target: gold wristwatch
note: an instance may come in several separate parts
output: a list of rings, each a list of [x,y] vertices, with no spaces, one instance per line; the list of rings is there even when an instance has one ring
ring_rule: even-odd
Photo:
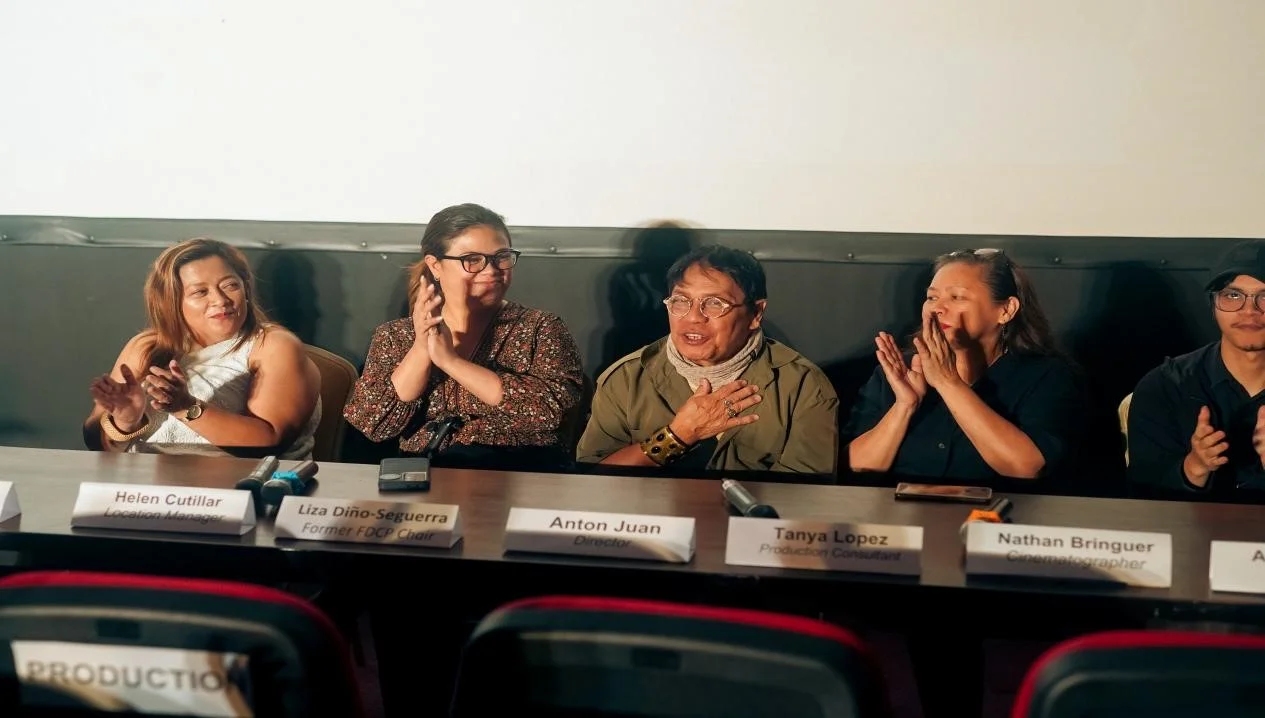
[[[205,402],[195,399],[193,403],[186,412],[184,417],[185,421],[193,421],[200,417],[203,413],[205,406]]]

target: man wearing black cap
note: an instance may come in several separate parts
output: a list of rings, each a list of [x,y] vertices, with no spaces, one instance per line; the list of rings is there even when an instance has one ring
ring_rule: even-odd
[[[1251,491],[1265,492],[1265,249],[1265,241],[1257,240],[1237,244],[1215,264],[1206,288],[1222,338],[1191,353],[1168,359],[1141,379],[1134,393],[1128,416],[1129,477],[1132,482],[1158,489],[1205,493],[1224,501]]]

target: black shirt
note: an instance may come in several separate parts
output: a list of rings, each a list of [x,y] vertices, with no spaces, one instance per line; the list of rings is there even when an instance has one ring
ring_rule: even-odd
[[[1079,427],[1084,421],[1088,403],[1084,388],[1072,366],[1059,358],[1008,352],[994,362],[972,388],[991,409],[1023,431],[1036,445],[1045,460],[1042,477],[1057,473],[1064,468],[1077,442]],[[901,476],[946,479],[962,482],[984,482],[999,478],[963,432],[937,392],[930,388],[914,414],[889,472]],[[849,441],[872,429],[895,403],[895,396],[880,366],[859,394],[844,435]]]
[[[1252,398],[1230,373],[1222,360],[1219,341],[1175,358],[1170,358],[1144,376],[1137,386],[1130,404],[1128,422],[1129,480],[1137,485],[1165,491],[1197,492],[1224,498],[1245,489],[1265,490],[1265,471],[1252,443],[1258,409],[1265,400],[1265,391]],[[1208,406],[1212,428],[1226,431],[1228,463],[1211,474],[1204,488],[1195,487],[1186,481],[1182,464],[1189,451],[1199,412],[1202,406]]]

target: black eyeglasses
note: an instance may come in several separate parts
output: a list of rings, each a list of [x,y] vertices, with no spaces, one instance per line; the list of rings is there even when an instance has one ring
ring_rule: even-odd
[[[1251,298],[1256,311],[1265,313],[1265,306],[1261,303],[1265,297],[1265,293],[1250,294],[1237,289],[1229,288],[1210,293],[1216,309],[1225,312],[1237,312],[1242,310],[1247,304],[1248,299]]]
[[[464,270],[469,273],[477,273],[481,271],[491,262],[495,269],[506,270],[514,267],[521,252],[513,249],[507,249],[491,254],[472,252],[457,256],[445,255],[439,255],[439,259],[457,260],[461,262]]]

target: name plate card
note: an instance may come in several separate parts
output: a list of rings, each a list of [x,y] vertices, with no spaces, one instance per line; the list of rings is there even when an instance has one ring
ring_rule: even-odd
[[[23,687],[50,686],[82,698],[90,705],[100,704],[141,714],[182,715],[233,718],[254,715],[247,696],[251,694],[249,663],[247,655],[184,649],[91,644],[51,641],[15,641],[11,643],[16,677]],[[32,703],[45,708],[61,705],[55,701],[48,704]]]
[[[1171,586],[1172,560],[1171,536],[1167,534],[1097,529],[972,522],[968,528],[966,544],[966,573],[1107,581],[1142,587],[1167,588]]]
[[[459,507],[452,505],[288,496],[283,499],[275,518],[275,536],[282,538],[322,541],[392,544],[425,547],[450,548],[461,539]]]
[[[18,501],[17,491],[12,482],[6,481],[0,481],[0,522],[6,521],[19,515],[21,512]]]
[[[247,533],[254,527],[256,519],[253,497],[250,491],[175,486],[167,487],[87,482],[81,484],[71,521],[71,527],[240,535]]]
[[[849,571],[912,575],[920,574],[924,528],[917,526],[835,523],[819,521],[785,520],[739,517],[730,517],[727,540],[725,563],[731,565],[792,568],[827,571]]]
[[[1229,541],[1212,541],[1210,553],[1210,586],[1213,591],[1265,594],[1265,543]]]
[[[695,546],[695,518],[688,517],[511,508],[507,522],[504,547],[506,551],[591,555],[679,563],[690,562]]]

